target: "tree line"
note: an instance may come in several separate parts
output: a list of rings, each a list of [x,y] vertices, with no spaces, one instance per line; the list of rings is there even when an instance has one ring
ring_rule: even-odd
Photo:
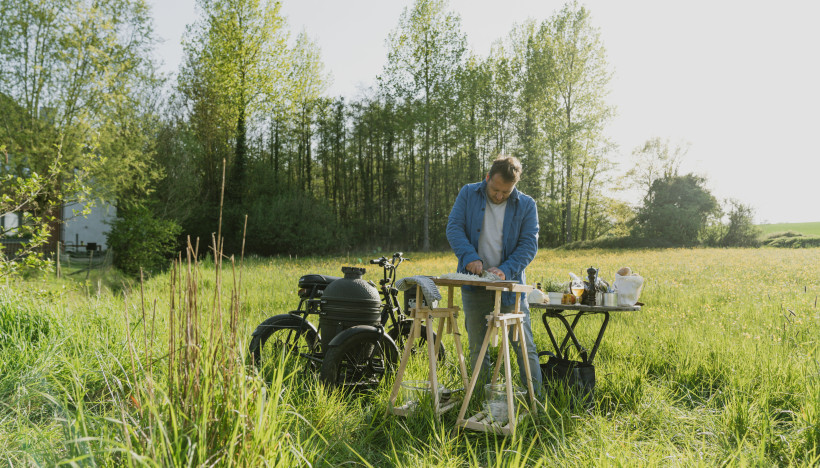
[[[279,2],[264,0],[197,0],[197,19],[183,35],[184,61],[175,77],[163,77],[158,71],[149,9],[144,0],[0,0],[1,101],[16,111],[6,114],[0,133],[13,160],[3,171],[20,174],[25,168],[46,171],[60,155],[62,179],[83,177],[100,197],[116,201],[120,217],[108,243],[123,252],[152,239],[166,239],[160,248],[140,246],[141,251],[170,252],[187,234],[208,244],[221,218],[226,252],[244,249],[257,254],[314,254],[360,248],[430,249],[447,247],[444,231],[449,210],[461,185],[480,180],[497,154],[512,154],[522,161],[524,173],[518,188],[535,198],[539,208],[541,245],[553,247],[614,235],[652,232],[642,214],[609,195],[616,182],[617,147],[606,138],[606,126],[615,111],[606,101],[612,74],[599,33],[587,8],[571,1],[546,19],[517,24],[482,57],[469,50],[459,19],[444,0],[417,0],[404,10],[387,39],[388,51],[383,70],[361,94],[352,99],[327,95],[329,80],[317,45],[305,31],[292,38]],[[650,193],[654,181],[677,176],[677,172],[639,174],[633,169],[630,180],[646,185],[645,204],[658,196]],[[637,153],[650,156],[649,165],[662,162],[669,143],[654,141],[660,147]],[[53,189],[52,198],[77,196]]]
[[[525,174],[518,188],[538,200],[542,228],[541,243],[548,246],[598,237],[616,225],[604,189],[611,170],[612,145],[604,136],[604,126],[614,110],[605,102],[610,76],[603,45],[587,9],[572,2],[541,22],[532,20],[513,27],[508,36],[497,41],[486,58],[470,52],[458,18],[443,0],[418,1],[404,11],[387,39],[389,52],[383,70],[372,86],[354,99],[326,96],[328,81],[316,44],[303,32],[290,44],[278,4],[252,0],[200,1],[200,20],[189,28],[185,41],[186,59],[175,88],[173,118],[158,146],[157,159],[167,174],[177,174],[158,195],[163,212],[184,225],[186,231],[205,235],[214,227],[221,190],[222,160],[227,172],[224,221],[233,239],[243,226],[243,214],[248,213],[248,245],[262,253],[326,251],[335,247],[388,246],[425,250],[447,246],[443,228],[453,201],[461,185],[481,179],[497,154],[510,154],[521,158]]]

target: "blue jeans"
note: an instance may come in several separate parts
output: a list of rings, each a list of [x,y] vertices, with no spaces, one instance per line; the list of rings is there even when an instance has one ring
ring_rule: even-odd
[[[462,298],[465,321],[465,326],[468,336],[471,368],[476,370],[476,361],[480,352],[488,327],[486,316],[493,313],[495,302],[495,291],[490,291],[482,288],[472,291],[462,291]],[[542,395],[542,379],[537,351],[533,338],[528,304],[524,301],[520,307],[520,312],[525,315],[523,321],[524,337],[526,341],[528,359],[533,385],[536,395]],[[522,363],[524,362],[520,347],[520,341],[512,341],[514,329],[510,327],[509,340],[516,354],[521,381],[526,390],[526,371]],[[478,384],[488,383],[492,369],[488,348],[482,363],[482,373],[478,380]],[[514,305],[505,306],[501,305],[501,313],[514,313]]]

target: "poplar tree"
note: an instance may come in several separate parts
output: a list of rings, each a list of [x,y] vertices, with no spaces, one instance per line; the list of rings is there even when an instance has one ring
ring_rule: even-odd
[[[329,77],[325,74],[318,45],[308,37],[306,33],[302,31],[297,37],[292,53],[292,69],[290,79],[291,89],[290,96],[296,117],[296,130],[298,141],[298,152],[297,156],[301,189],[310,192],[313,178],[313,160],[312,147],[313,127],[317,111],[319,100],[329,84]]]
[[[213,122],[201,129],[200,135],[207,140],[207,129],[227,127],[232,132],[233,151],[229,160],[230,170],[228,196],[241,201],[248,161],[248,127],[268,109],[274,95],[282,91],[281,85],[285,80],[288,60],[287,35],[278,2],[259,0],[197,0],[201,19],[188,29],[184,42],[186,54],[186,64],[181,77],[180,89],[190,101],[194,112],[193,119]],[[208,183],[212,182],[220,167],[219,155],[216,151],[210,162]]]
[[[454,79],[463,59],[466,46],[466,36],[460,31],[460,18],[448,10],[446,0],[418,0],[409,8],[405,8],[399,20],[399,24],[391,33],[388,39],[389,52],[384,74],[393,95],[409,103],[419,103],[420,109],[416,122],[420,124],[423,137],[421,144],[423,175],[423,208],[422,249],[428,252],[430,248],[430,232],[431,156],[435,117],[443,113],[442,106],[453,89]]]
[[[605,50],[600,40],[600,33],[592,26],[589,11],[574,2],[565,6],[548,22],[543,25],[545,37],[551,37],[554,57],[554,70],[555,88],[558,97],[556,108],[559,112],[560,118],[556,123],[564,164],[565,196],[564,200],[565,242],[573,241],[573,212],[572,203],[574,189],[582,190],[581,185],[574,180],[573,171],[581,159],[583,142],[593,135],[599,133],[602,126],[613,111],[603,100],[609,92],[607,86],[611,76],[607,66]]]

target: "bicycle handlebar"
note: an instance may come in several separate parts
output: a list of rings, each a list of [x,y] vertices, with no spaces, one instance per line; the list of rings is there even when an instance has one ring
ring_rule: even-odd
[[[391,267],[395,267],[402,262],[410,259],[402,257],[403,253],[401,252],[395,252],[392,257],[392,262],[387,258],[383,256],[377,259],[371,259],[368,263],[385,267],[389,265]]]

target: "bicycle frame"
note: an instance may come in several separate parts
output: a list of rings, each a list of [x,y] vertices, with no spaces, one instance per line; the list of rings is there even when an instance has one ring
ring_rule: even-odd
[[[380,288],[380,292],[383,298],[382,313],[382,326],[388,325],[388,320],[393,328],[398,327],[402,320],[406,318],[402,311],[398,297],[398,290],[394,286],[396,279],[396,272],[399,265],[404,261],[409,259],[402,257],[402,252],[396,252],[391,259],[383,257],[369,261],[372,264],[377,264],[383,268],[383,279],[379,280]]]

